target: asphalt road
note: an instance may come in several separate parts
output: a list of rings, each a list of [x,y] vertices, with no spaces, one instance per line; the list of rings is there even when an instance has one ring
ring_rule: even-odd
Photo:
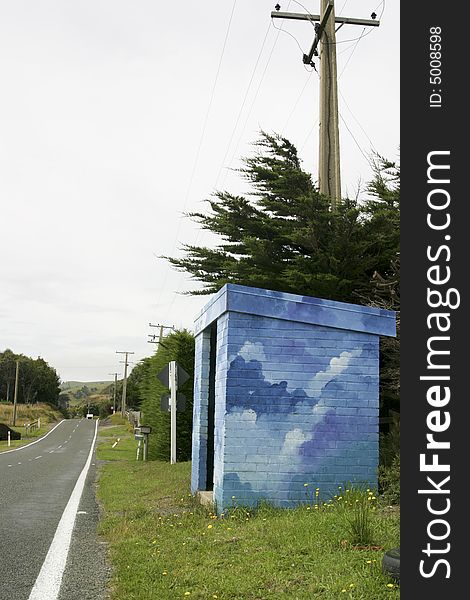
[[[45,438],[28,447],[8,453],[0,453],[0,600],[27,600],[43,564],[63,512],[77,480],[88,458],[95,431],[94,420],[65,420]],[[93,488],[95,470],[93,458],[76,518],[70,550],[59,596],[60,600],[98,599],[105,597],[106,570],[104,552],[96,537],[96,526],[98,515]]]

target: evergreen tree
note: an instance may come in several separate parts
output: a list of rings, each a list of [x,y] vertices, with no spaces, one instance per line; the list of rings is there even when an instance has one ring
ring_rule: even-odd
[[[191,459],[192,439],[193,376],[194,372],[194,338],[186,329],[169,334],[159,346],[155,355],[143,361],[143,373],[138,385],[141,402],[142,415],[141,420],[143,424],[152,426],[152,432],[149,437],[149,458],[168,461],[170,457],[170,413],[161,411],[160,404],[161,395],[169,392],[157,378],[157,374],[171,361],[175,360],[190,376],[188,380],[179,390],[186,395],[186,411],[177,413],[177,461],[186,461]]]
[[[388,273],[391,261],[399,251],[399,196],[379,170],[369,190],[373,198],[361,203],[356,199],[344,199],[336,212],[331,212],[329,199],[319,194],[307,172],[303,171],[295,148],[288,140],[277,135],[262,133],[261,138],[255,145],[257,152],[254,157],[246,158],[240,173],[251,184],[252,192],[250,196],[242,197],[219,191],[209,200],[210,214],[190,213],[190,217],[222,239],[215,248],[187,245],[183,246],[184,254],[182,258],[166,257],[175,268],[188,272],[194,279],[203,283],[203,288],[190,293],[197,294],[214,293],[228,282],[344,301],[354,301],[354,291],[368,286],[374,272]]]
[[[22,354],[14,354],[11,350],[7,349],[0,353],[0,399],[12,401],[13,397],[16,371],[16,361],[19,361],[18,395],[17,402],[22,403],[45,402],[57,405],[60,392],[60,379],[55,369],[49,366],[47,362],[40,357],[33,359]]]

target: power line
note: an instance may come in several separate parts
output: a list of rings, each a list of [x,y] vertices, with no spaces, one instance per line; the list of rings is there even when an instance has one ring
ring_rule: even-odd
[[[238,0],[234,0],[228,22],[215,76],[208,105],[204,119],[201,134],[198,145],[195,158],[183,204],[183,209],[178,220],[178,224],[174,238],[171,254],[175,250],[181,227],[182,222],[189,198],[201,151],[212,106],[224,56],[236,6]],[[166,287],[170,266],[167,265],[157,302],[158,306],[161,300],[162,294]]]
[[[356,144],[356,145],[368,164],[370,165],[370,157],[367,156],[352,132],[349,127],[342,115],[339,113],[340,118]]]
[[[359,121],[354,114],[352,110],[346,100],[343,94],[342,94],[340,90],[339,93],[345,105],[360,128],[361,130],[367,138],[370,143],[373,150],[377,153],[378,153],[373,142]]]
[[[310,80],[311,76],[314,71],[313,68],[309,73],[303,86],[297,98],[281,131],[282,136],[293,115],[306,89]]]
[[[233,152],[230,159],[228,167],[232,165],[238,151],[239,146],[245,132],[248,122],[253,110],[265,77],[281,32],[290,33],[282,29],[284,21],[281,22],[281,26],[279,28],[275,26],[271,18],[271,24],[278,31],[265,65],[263,72],[259,81],[258,86],[254,95],[241,132],[238,138]],[[226,179],[227,172],[226,170],[222,184],[223,186]],[[292,1],[290,0],[287,7],[288,9]],[[294,36],[293,37],[299,46],[298,42]]]
[[[238,112],[237,118],[230,137],[221,165],[219,169],[214,188],[216,188],[227,157],[239,122],[250,90],[265,44],[270,30],[270,26],[268,26],[257,58],[253,69],[251,75],[247,88],[246,88],[242,103]]]
[[[254,65],[249,82],[247,87],[238,113],[237,118],[230,137],[213,189],[217,187],[221,174],[240,120],[260,61],[271,27],[271,23],[269,23],[262,42],[261,47]],[[233,157],[236,153],[242,136],[245,130],[263,81],[278,39],[279,34],[278,32],[270,52],[257,89],[252,102],[240,136],[235,147],[235,150],[230,161],[231,165],[233,161]],[[167,318],[179,292],[175,290],[165,315],[165,319]],[[197,245],[200,237],[204,235],[205,230],[198,229],[195,240],[193,245]],[[181,273],[177,287],[179,290],[185,274]],[[292,0],[289,0],[288,7],[290,6]]]

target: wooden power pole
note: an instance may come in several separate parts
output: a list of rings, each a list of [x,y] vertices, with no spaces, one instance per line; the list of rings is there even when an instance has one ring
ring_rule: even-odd
[[[336,35],[336,24],[340,23],[338,29],[346,24],[369,26],[377,26],[381,23],[374,18],[365,20],[345,17],[335,17],[334,8],[334,0],[321,0],[321,15],[272,11],[271,17],[276,18],[311,21],[315,23],[315,38],[311,49],[308,55],[304,55],[303,60],[304,64],[312,64],[313,56],[320,56],[320,111],[318,178],[319,192],[330,197],[332,210],[336,210],[341,199],[340,165],[338,95],[337,86]],[[320,55],[317,49],[320,43]]]
[[[175,327],[172,325],[173,326],[168,326],[160,324],[155,324],[149,323],[150,328],[151,327],[155,327],[159,328],[159,334],[158,336],[154,334],[149,334],[148,337],[151,338],[147,341],[150,343],[156,343],[158,344],[157,351],[162,343],[164,335],[164,331],[165,329],[169,329],[175,331]]]
[[[19,360],[16,360],[16,368],[15,379],[14,394],[13,409],[13,413],[12,426],[16,426],[17,404],[18,389],[19,371]]]
[[[134,354],[134,352],[126,351],[116,351],[116,353],[125,354],[124,367],[123,389],[122,389],[121,412],[122,417],[125,417],[126,405],[127,378],[128,358],[128,354]]]

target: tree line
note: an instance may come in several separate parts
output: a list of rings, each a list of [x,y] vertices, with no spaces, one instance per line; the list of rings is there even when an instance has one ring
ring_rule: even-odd
[[[20,354],[15,354],[12,350],[8,349],[0,353],[0,401],[13,402],[15,385],[17,361],[19,366],[18,375],[17,402],[24,404],[42,402],[50,403],[57,405],[60,392],[60,379],[55,369],[49,366],[47,362],[40,357],[36,359]]]

